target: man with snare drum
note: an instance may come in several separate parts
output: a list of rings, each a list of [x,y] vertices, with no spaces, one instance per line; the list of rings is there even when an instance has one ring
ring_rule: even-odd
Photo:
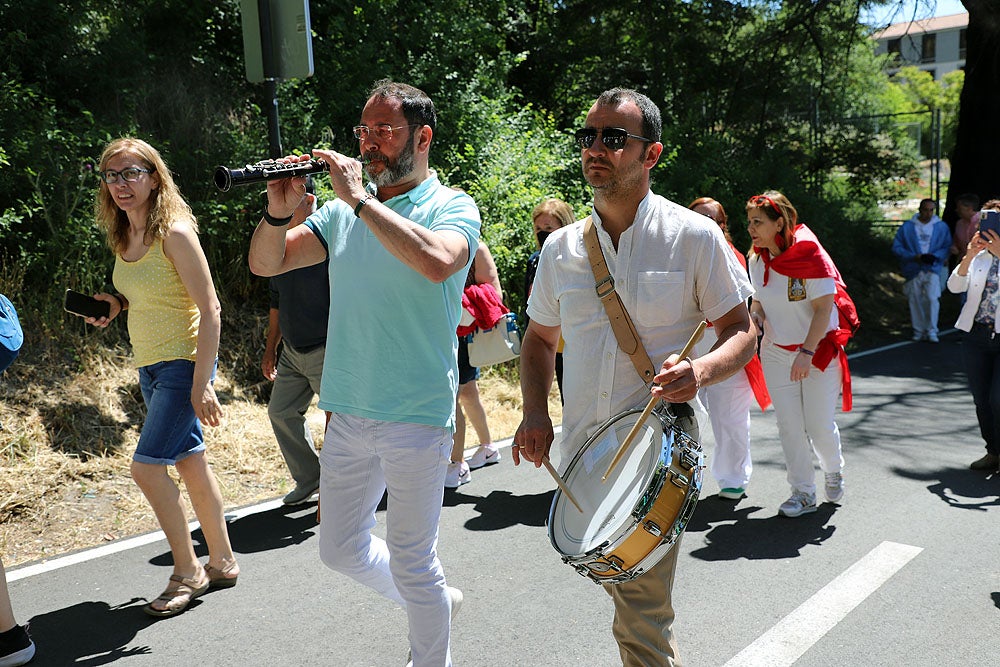
[[[649,357],[661,367],[653,379],[652,394],[669,403],[681,429],[697,440],[697,425],[686,402],[694,398],[699,387],[719,382],[739,371],[754,355],[755,339],[745,301],[754,291],[722,237],[709,220],[650,192],[650,173],[662,152],[660,111],[647,96],[620,87],[602,93],[588,113],[585,127],[576,133],[584,176],[595,191],[592,218],[613,283]],[[528,310],[530,320],[521,351],[523,419],[514,437],[513,456],[516,466],[523,459],[541,467],[553,441],[553,427],[546,408],[560,333],[564,339],[564,405],[560,465],[563,470],[595,429],[616,414],[647,402],[651,391],[618,343],[595,287],[595,279],[584,243],[584,224],[578,223],[553,232],[543,247]],[[680,665],[671,627],[673,619],[671,592],[677,557],[676,544],[661,560],[630,581],[605,586],[615,605],[613,631],[624,666]],[[709,353],[695,360],[675,356],[703,320],[712,321],[719,339]]]

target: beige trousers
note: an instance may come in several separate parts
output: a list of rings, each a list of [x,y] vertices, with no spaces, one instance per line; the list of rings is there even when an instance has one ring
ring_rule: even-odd
[[[623,667],[680,667],[681,663],[675,638],[672,633],[674,614],[671,597],[680,541],[679,537],[673,548],[655,565],[642,575],[626,583],[604,586],[614,601],[615,611],[612,632],[619,646]]]

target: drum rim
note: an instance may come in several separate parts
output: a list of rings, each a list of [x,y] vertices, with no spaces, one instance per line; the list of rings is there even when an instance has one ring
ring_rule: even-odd
[[[633,534],[632,530],[618,537],[616,542],[607,541],[583,554],[577,556],[561,555],[563,562],[569,564],[580,574],[599,584],[618,584],[630,581],[640,576],[657,563],[673,548],[684,533],[693,515],[700,498],[703,483],[704,465],[704,451],[699,447],[694,447],[697,457],[697,464],[692,470],[690,482],[676,520],[671,524],[669,533],[662,538],[659,544],[630,568],[608,576],[599,576],[587,565],[597,555],[606,558],[614,553]],[[698,441],[689,438],[696,446]]]
[[[635,503],[628,514],[629,520],[622,523],[608,538],[598,545],[592,547],[583,554],[567,554],[557,543],[553,528],[557,505],[566,497],[560,489],[556,489],[550,508],[548,520],[548,534],[553,548],[564,558],[581,559],[598,552],[610,545],[617,547],[630,535],[641,520],[634,515]],[[577,466],[591,443],[596,441],[616,422],[630,415],[644,413],[644,407],[636,406],[612,416],[600,425],[577,452],[563,473],[564,480],[568,479],[572,470]],[[676,420],[666,413],[666,404],[661,401],[654,409],[650,415],[656,417],[661,426],[661,434],[670,429],[676,429],[681,433],[685,433],[676,424]],[[646,485],[642,495],[646,493],[651,485],[656,483],[658,474],[654,471]],[[669,468],[670,461],[660,456],[657,465],[657,471],[664,467]],[[687,436],[688,440],[697,445],[697,441]]]

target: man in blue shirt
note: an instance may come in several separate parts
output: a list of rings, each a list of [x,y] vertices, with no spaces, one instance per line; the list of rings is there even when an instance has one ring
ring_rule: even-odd
[[[304,192],[304,177],[268,182],[265,215],[252,237],[248,263],[255,274],[274,275],[330,259],[330,315],[319,407],[332,413],[321,454],[320,507],[322,514],[319,551],[324,562],[404,606],[408,616],[412,665],[450,665],[450,620],[461,601],[460,590],[447,586],[436,548],[444,480],[452,446],[457,379],[457,329],[465,276],[479,241],[480,215],[469,195],[444,186],[429,167],[429,152],[436,125],[435,107],[425,93],[411,86],[385,80],[375,83],[355,129],[363,161],[332,151],[315,149],[312,154],[326,162],[337,199],[327,203],[304,224],[289,230],[287,225]],[[386,541],[372,535],[377,506],[387,488],[389,497]],[[365,191],[362,170],[377,187],[377,196]],[[307,161],[305,154],[289,161]]]
[[[906,283],[903,289],[908,299],[914,341],[928,340],[933,343],[938,343],[939,303],[943,285],[941,273],[947,261],[952,240],[949,228],[935,213],[935,202],[931,199],[924,199],[920,201],[918,213],[900,227],[892,245],[892,250],[899,260]]]

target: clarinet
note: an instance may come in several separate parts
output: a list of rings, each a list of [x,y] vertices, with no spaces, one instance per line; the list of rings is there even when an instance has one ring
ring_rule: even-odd
[[[263,182],[320,173],[327,171],[327,165],[324,161],[317,159],[312,159],[307,162],[289,163],[278,162],[272,159],[246,165],[240,168],[217,167],[214,176],[214,183],[221,192],[228,192],[234,185],[246,185]]]

